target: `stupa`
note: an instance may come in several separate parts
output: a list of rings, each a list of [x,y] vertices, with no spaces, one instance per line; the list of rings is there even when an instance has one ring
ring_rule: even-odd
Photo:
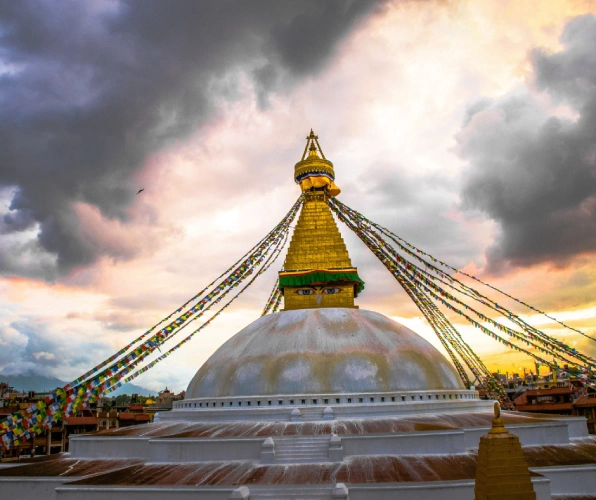
[[[152,424],[71,437],[70,453],[0,470],[0,490],[9,498],[106,499],[231,499],[328,499],[473,500],[478,444],[491,427],[494,402],[480,399],[475,387],[464,387],[456,369],[437,349],[410,329],[377,312],[359,309],[356,299],[366,285],[350,257],[326,200],[339,194],[333,164],[326,159],[312,130],[302,158],[295,166],[295,179],[304,195],[304,205],[291,240],[283,270],[279,271],[279,287],[283,292],[284,310],[262,316],[228,340],[201,366],[189,384],[184,400],[175,402],[172,411],[159,413]],[[584,417],[559,417],[503,411],[499,420],[519,438],[531,475],[532,486],[539,500],[554,498],[595,498],[596,492],[596,440],[588,435]]]

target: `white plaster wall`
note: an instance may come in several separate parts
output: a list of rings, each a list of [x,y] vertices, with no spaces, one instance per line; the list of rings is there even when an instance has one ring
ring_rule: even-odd
[[[254,498],[273,500],[292,498],[297,496],[299,500],[306,499],[331,500],[331,494],[334,488],[335,484],[327,483],[322,484],[285,485],[248,485],[251,499]]]
[[[227,500],[235,488],[231,487],[216,488],[178,487],[132,487],[128,488],[118,487],[95,487],[73,486],[64,486],[56,489],[55,500],[163,500],[167,499],[184,500]],[[40,500],[45,497],[37,497],[35,498],[21,498],[18,500]]]
[[[19,461],[14,461],[16,462],[12,462],[0,463],[0,469],[13,467],[22,465],[24,464],[17,462]]]
[[[550,467],[532,468],[531,470],[540,474],[548,478],[551,483],[551,490],[552,494],[575,494],[579,495],[596,494],[596,465],[581,465],[577,466],[562,466]]]
[[[534,477],[531,479],[535,491],[537,500],[551,500],[551,490],[550,481],[548,478]]]
[[[542,422],[534,424],[528,424],[514,425],[510,424],[506,425],[507,430],[511,433],[519,437],[522,446],[546,445],[565,444],[569,444],[569,432],[567,422]],[[464,428],[465,436],[465,446],[469,449],[475,449],[479,447],[480,438],[490,430],[490,427],[479,427],[475,428]]]
[[[465,453],[464,436],[463,431],[429,431],[421,433],[388,434],[380,435],[363,435],[341,436],[345,456],[350,455],[392,455],[407,454],[412,455]]]
[[[369,485],[351,485],[347,484],[349,491],[349,496],[350,500],[393,500],[397,499],[402,500],[474,500],[474,481],[464,480],[466,481],[442,481],[418,483],[397,483]]]
[[[80,478],[57,478],[7,477],[2,477],[0,480],[0,499],[5,500],[56,500],[55,488],[65,482],[75,480]]]
[[[72,458],[131,458],[147,459],[149,456],[149,437],[127,437],[123,436],[111,437],[81,435],[70,438],[69,451]]]
[[[77,438],[71,457],[76,458],[141,458],[153,462],[193,462],[227,460],[259,460],[262,444],[266,437],[250,438],[230,438],[224,439],[208,438],[114,438],[90,437]],[[369,435],[355,435],[341,436],[345,455],[418,454],[441,454],[462,453],[466,451],[464,432],[459,430],[452,431],[427,431],[423,432]],[[285,441],[292,441],[292,436],[284,436]],[[331,438],[324,436],[313,436],[313,440],[318,437]]]
[[[457,400],[424,400],[408,401],[401,403],[360,404],[332,406],[336,419],[349,418],[372,417],[383,416],[393,416],[430,413],[435,414],[465,413],[474,412],[492,412],[494,403],[490,401],[480,400]]]
[[[348,485],[349,495],[350,500],[448,500],[474,500],[474,480],[461,480],[459,481],[443,481],[416,483],[397,483],[370,485]],[[549,479],[537,477],[532,479],[533,486],[536,493],[536,500],[551,500]]]
[[[182,421],[186,422],[205,421],[210,422],[233,421],[289,421],[291,412],[295,408],[312,412],[320,412],[319,418],[322,418],[325,407],[330,406],[333,410],[335,419],[342,419],[372,417],[380,417],[431,413],[433,414],[481,412],[493,413],[493,401],[469,399],[437,400],[419,399],[402,402],[367,403],[356,403],[361,395],[365,401],[374,396],[378,401],[381,395],[369,393],[350,395],[354,402],[350,404],[323,404],[321,395],[275,396],[271,398],[278,398],[284,401],[283,405],[277,405],[278,399],[273,399],[274,406],[256,406],[256,399],[249,408],[245,403],[241,407],[233,406],[202,408],[186,407],[159,413],[159,422]],[[317,405],[304,405],[298,404],[302,398],[310,400],[315,397],[322,402]],[[268,398],[259,397],[263,404]],[[194,405],[190,399],[186,404]],[[290,404],[290,398],[294,400],[294,404]]]
[[[581,417],[575,416],[573,417],[564,417],[564,421],[568,423],[569,427],[569,435],[571,439],[579,439],[584,438],[589,436],[587,424],[587,417]]]
[[[106,500],[164,500],[227,500],[234,489],[233,487],[117,487],[62,485],[64,478],[7,478],[0,480],[1,499],[38,500]],[[349,489],[349,496],[351,500],[419,500],[474,500],[474,480],[442,481],[418,483],[400,483],[347,485]],[[329,491],[330,500],[332,485],[302,485],[270,486],[260,485],[252,487],[255,493],[265,494],[269,488],[273,494],[284,490],[293,492],[305,489],[318,490],[317,492]],[[532,479],[538,500],[551,500],[549,478],[536,477]],[[582,487],[591,487],[583,478]],[[592,489],[584,490],[579,493],[592,493]],[[325,495],[317,498],[325,499]]]
[[[149,444],[149,462],[194,462],[228,460],[259,460],[261,447],[266,437],[253,438],[215,439],[194,439],[190,438],[182,439],[154,439]]]

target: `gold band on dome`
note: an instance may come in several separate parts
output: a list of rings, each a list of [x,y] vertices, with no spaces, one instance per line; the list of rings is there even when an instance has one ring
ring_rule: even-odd
[[[357,268],[343,268],[341,269],[319,269],[301,270],[297,270],[283,271],[279,272],[279,276],[299,276],[318,272],[323,273],[327,273],[331,274],[336,273],[357,273]]]
[[[357,275],[357,269],[353,269],[325,270],[315,270],[288,272],[279,272],[279,286],[282,290],[286,287],[296,287],[329,283],[344,284],[353,284],[356,295],[362,291],[365,285],[361,278]]]

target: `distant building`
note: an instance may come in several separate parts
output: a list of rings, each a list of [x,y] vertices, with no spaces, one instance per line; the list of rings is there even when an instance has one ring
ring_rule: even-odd
[[[158,395],[155,399],[155,406],[161,409],[172,409],[174,401],[184,400],[185,396],[185,390],[178,394],[176,394],[171,391],[166,387],[163,391],[160,391]]]
[[[64,451],[68,451],[69,447],[69,436],[73,434],[86,434],[98,431],[99,425],[99,420],[90,407],[85,407],[76,412],[75,416],[70,416],[63,419],[64,437]]]
[[[48,455],[64,451],[64,431],[60,422],[56,422],[51,429],[46,430],[35,436],[33,440],[20,442],[19,445],[14,447],[9,450],[0,450],[0,462],[7,462],[40,455]],[[39,399],[31,399],[27,397],[19,396],[20,402],[11,401],[6,399],[0,401],[0,422],[4,420],[11,414],[27,408],[35,403]],[[21,401],[24,399],[30,399],[27,401]]]
[[[118,414],[118,427],[126,427],[134,425],[146,424],[152,421],[152,417],[144,411],[143,405],[136,405],[130,404],[126,412],[122,412]]]
[[[148,400],[151,409],[147,411],[144,405],[140,403],[144,398],[132,395],[130,404],[114,406],[109,405],[110,400],[106,398],[96,404],[92,404],[81,409],[72,415],[56,422],[51,429],[42,432],[29,441],[23,441],[5,452],[0,449],[0,461],[5,462],[41,455],[47,455],[59,453],[69,450],[70,435],[83,434],[122,427],[144,424],[151,422],[156,411],[163,411],[167,408],[157,408],[153,399]],[[48,392],[18,392],[6,382],[0,382],[0,423],[11,414],[25,409],[48,396]],[[172,401],[181,399],[180,395],[169,393]]]
[[[571,415],[573,412],[574,387],[570,386],[565,387],[553,387],[545,389],[530,389],[514,400],[515,410],[527,412],[550,413],[566,415]]]
[[[583,416],[587,418],[587,423],[590,434],[596,434],[596,391],[592,391],[580,396],[574,404],[574,415]]]
[[[118,427],[118,413],[115,411],[102,411],[101,412],[102,408],[98,408],[97,413],[97,417],[99,421],[99,425],[98,430],[105,430]]]
[[[149,423],[153,420],[153,414],[156,412],[149,412],[144,405],[136,402],[140,398],[133,396],[130,404],[117,405],[111,406],[101,406],[97,408],[97,417],[99,421],[99,426],[98,430],[105,430]],[[152,404],[154,400],[150,400]]]

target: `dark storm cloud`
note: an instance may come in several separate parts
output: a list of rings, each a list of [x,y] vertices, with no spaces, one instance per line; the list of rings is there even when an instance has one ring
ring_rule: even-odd
[[[500,224],[500,235],[486,254],[493,272],[507,265],[522,266],[545,262],[565,265],[574,255],[596,251],[596,50],[596,16],[586,15],[572,20],[566,25],[561,38],[563,50],[551,54],[539,49],[533,52],[532,59],[536,88],[549,96],[555,104],[566,106],[578,117],[563,118],[545,114],[543,102],[528,91],[518,90],[492,102],[484,101],[473,106],[458,137],[462,156],[471,162],[463,190],[463,207],[484,212]]]
[[[224,93],[213,81],[224,80],[233,70],[242,69],[255,76],[261,101],[282,82],[287,83],[316,72],[331,55],[338,41],[352,29],[356,22],[378,9],[383,2],[331,0],[323,1],[146,1],[138,2],[3,2],[0,6],[0,185],[14,188],[8,212],[0,222],[0,234],[14,234],[40,226],[37,242],[40,248],[56,256],[56,269],[46,269],[41,275],[48,279],[73,267],[90,264],[102,255],[129,258],[130,254],[120,256],[118,249],[100,248],[83,240],[72,204],[81,201],[96,206],[104,216],[127,222],[126,208],[138,188],[131,179],[147,155],[197,129],[211,115],[216,92]],[[0,274],[31,274],[18,265],[7,265],[16,259],[0,255]],[[0,245],[1,252],[15,252]],[[233,83],[226,90],[233,96]]]

